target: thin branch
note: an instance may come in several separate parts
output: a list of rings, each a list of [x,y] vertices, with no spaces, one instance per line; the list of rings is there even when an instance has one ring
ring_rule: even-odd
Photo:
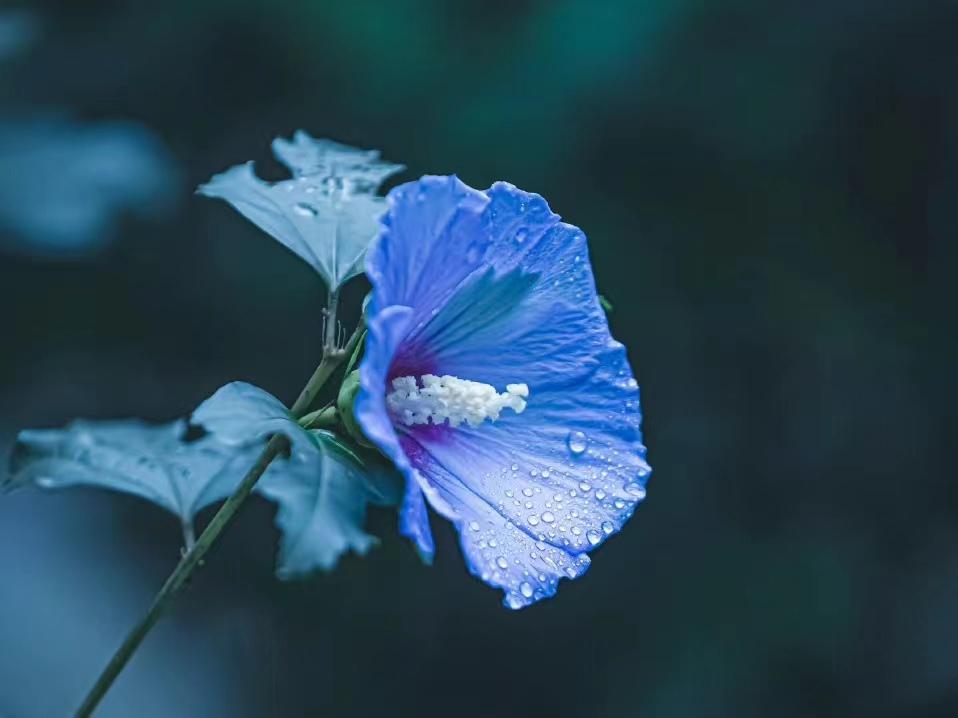
[[[146,636],[175,598],[188,583],[193,573],[222,534],[231,523],[258,481],[273,460],[288,451],[289,443],[285,436],[273,435],[269,440],[256,462],[243,478],[235,492],[226,500],[196,541],[192,545],[188,534],[184,533],[187,550],[159,592],[145,615],[128,634],[87,695],[76,714],[76,718],[88,718],[99,704]],[[365,329],[362,319],[345,347],[340,349],[335,346],[335,334],[330,334],[330,327],[336,327],[337,293],[330,293],[330,305],[327,309],[323,358],[290,410],[294,418],[298,419],[304,416],[314,401],[320,389],[346,358],[353,353]]]

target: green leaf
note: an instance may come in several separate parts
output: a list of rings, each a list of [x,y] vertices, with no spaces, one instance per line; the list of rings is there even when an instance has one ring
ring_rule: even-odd
[[[336,292],[343,282],[363,272],[365,252],[369,244],[378,234],[380,218],[385,210],[385,199],[376,195],[384,179],[402,170],[404,166],[381,161],[378,151],[357,149],[325,139],[316,139],[299,130],[291,142],[278,137],[272,145],[275,156],[290,169],[294,178],[270,184],[254,175],[252,162],[236,166],[216,176],[196,190],[205,196],[224,199],[248,219],[311,265],[323,278],[331,292]]]
[[[284,434],[298,451],[315,450],[315,439],[293,417],[285,405],[266,391],[245,382],[232,382],[220,388],[195,410],[191,418],[192,423],[203,427],[223,443],[240,446],[258,442],[274,434]]]
[[[283,579],[305,575],[316,570],[331,570],[346,550],[364,554],[377,542],[363,530],[367,504],[391,505],[399,502],[402,482],[395,471],[373,460],[364,458],[331,432],[305,430],[295,421],[281,402],[263,390],[243,382],[235,382],[221,388],[194,412],[193,421],[203,426],[222,442],[240,446],[261,445],[270,434],[282,433],[290,439],[293,449],[289,458],[274,461],[254,490],[278,503],[277,524],[282,534],[276,575]]]
[[[598,296],[600,304],[603,310],[607,313],[613,313],[613,306],[605,296],[600,294]]]
[[[232,494],[254,457],[249,452],[225,445],[211,436],[191,443],[182,440],[186,425],[182,420],[157,426],[137,420],[109,421],[101,422],[78,420],[61,429],[25,430],[19,433],[11,460],[11,474],[2,485],[5,492],[28,486],[50,489],[84,486],[113,490],[134,495],[155,503],[190,525],[197,511]]]
[[[303,455],[275,463],[257,486],[258,491],[278,504],[276,523],[282,534],[276,574],[282,579],[301,577],[317,570],[329,571],[334,568],[343,554],[350,550],[362,556],[379,542],[363,530],[368,504],[391,505],[398,503],[402,482],[394,471],[366,464],[348,447],[328,431],[314,432],[319,449],[316,455]]]

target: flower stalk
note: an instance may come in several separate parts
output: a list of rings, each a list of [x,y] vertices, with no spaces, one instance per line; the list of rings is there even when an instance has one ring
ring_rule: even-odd
[[[181,559],[160,590],[146,613],[128,634],[98,678],[76,713],[76,718],[88,718],[92,714],[147,635],[176,597],[189,582],[196,568],[201,565],[205,556],[233,521],[255,486],[274,459],[289,451],[289,442],[285,436],[275,435],[270,438],[259,457],[243,478],[236,490],[219,509],[195,542],[187,541],[186,550]],[[297,420],[305,417],[320,390],[345,360],[354,353],[364,330],[363,318],[344,348],[337,348],[335,341],[336,313],[338,302],[338,292],[330,292],[326,315],[323,358],[289,411]]]

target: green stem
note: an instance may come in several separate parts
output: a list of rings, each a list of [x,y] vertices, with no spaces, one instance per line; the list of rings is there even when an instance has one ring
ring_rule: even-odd
[[[274,459],[286,452],[289,444],[285,436],[274,435],[268,442],[256,462],[243,478],[235,492],[227,499],[195,542],[186,552],[159,592],[145,615],[128,634],[87,695],[76,714],[76,718],[88,718],[99,704],[146,636],[175,598],[188,583],[195,570],[215,543],[230,524],[260,478]],[[362,320],[344,349],[331,349],[324,352],[323,358],[290,410],[294,418],[298,419],[304,416],[323,385],[353,350],[363,332],[364,327]],[[331,303],[327,321],[335,325],[335,295],[331,294]]]
[[[284,451],[288,443],[285,437],[277,435],[271,438],[255,464],[245,476],[236,491],[223,505],[189,551],[184,555],[155,598],[147,613],[127,636],[97,680],[76,713],[77,718],[86,718],[91,715],[146,636],[172,601],[180,592],[213,544],[232,521],[240,507],[249,495],[255,484],[275,457]]]
[[[323,347],[324,353],[328,354],[336,349],[337,339],[337,329],[338,291],[329,291],[327,300],[325,332]]]
[[[302,417],[299,421],[300,425],[306,429],[323,428],[330,428],[336,426],[339,420],[338,413],[335,406],[327,406],[327,407],[311,412]]]

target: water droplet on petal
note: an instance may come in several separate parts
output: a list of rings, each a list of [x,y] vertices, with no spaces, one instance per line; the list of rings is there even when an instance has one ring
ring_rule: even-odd
[[[595,494],[596,499],[600,500],[600,501],[604,499],[607,495],[605,491],[601,489],[598,489]]]
[[[522,489],[522,494],[527,497],[529,497],[533,496],[533,490],[529,487],[527,487]]]
[[[640,499],[644,498],[646,494],[646,490],[638,483],[632,482],[625,485],[624,490]]]
[[[530,599],[533,595],[533,589],[532,585],[528,582],[523,582],[520,586],[520,590],[523,596]]]
[[[480,526],[478,522],[474,521],[473,521],[469,523],[469,528],[473,531],[478,531],[480,530]]]
[[[504,556],[500,556],[496,558],[496,563],[499,568],[504,569],[508,568],[508,562]]]
[[[579,486],[580,490],[586,493],[590,491],[591,491],[591,485],[586,482],[580,482]]]
[[[524,242],[528,235],[528,231],[524,228],[520,228],[515,235],[515,239],[518,244]]]
[[[570,452],[575,455],[580,455],[587,449],[587,437],[582,431],[573,431],[568,434],[567,443]]]
[[[547,523],[553,523],[555,519],[555,515],[551,512],[547,511],[542,513],[542,520]]]
[[[614,532],[614,525],[608,521],[604,521],[601,525],[603,532],[608,535]]]
[[[589,530],[587,533],[587,539],[593,546],[598,544],[601,540],[601,536],[597,531],[593,530]]]
[[[539,519],[538,515],[534,514],[533,514],[528,517],[528,523],[533,526],[538,525],[539,523]]]

